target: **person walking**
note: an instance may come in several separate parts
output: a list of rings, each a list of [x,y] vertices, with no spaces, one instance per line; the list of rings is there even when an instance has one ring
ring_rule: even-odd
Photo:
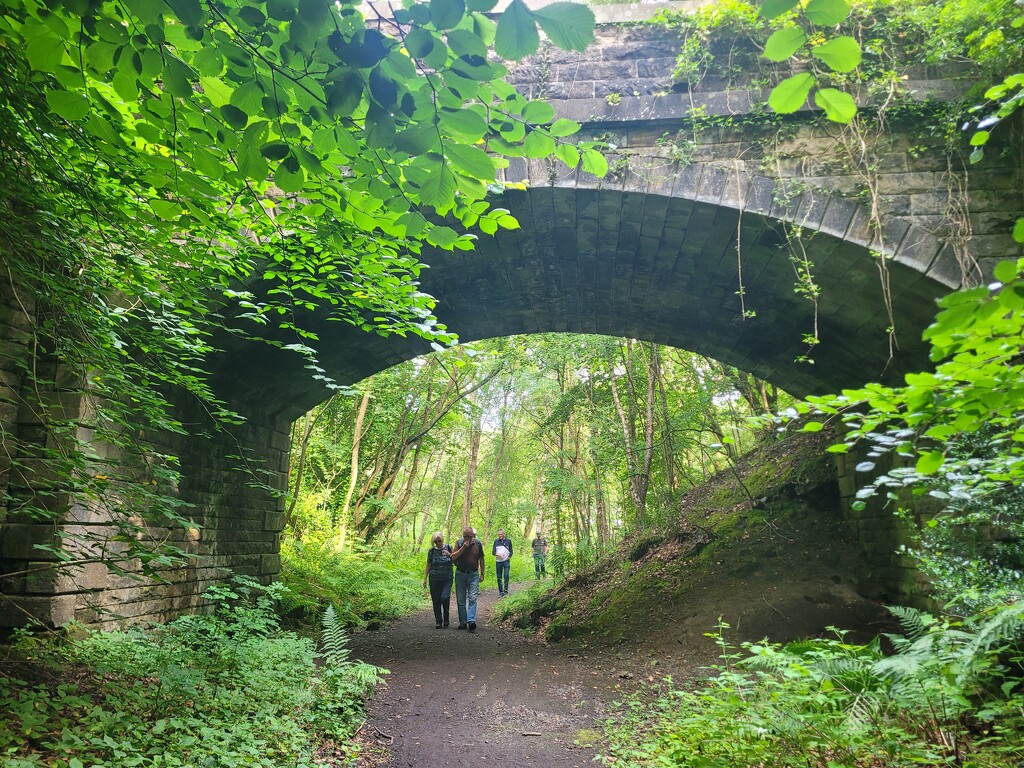
[[[438,530],[432,537],[432,545],[427,554],[426,568],[424,578],[424,588],[428,583],[437,630],[449,626],[450,599],[453,577],[452,547],[444,543],[443,534]]]
[[[546,540],[542,535],[540,531],[538,531],[535,538],[532,542],[532,549],[534,561],[536,578],[539,580],[542,576],[546,576],[546,556],[548,552],[548,544]]]
[[[477,603],[480,586],[485,574],[485,557],[482,544],[476,540],[476,532],[472,527],[466,526],[452,553],[452,559],[456,566],[455,583],[459,623],[458,630],[468,629],[471,633],[476,630]]]
[[[511,540],[507,538],[504,528],[499,530],[492,547],[492,553],[495,558],[497,585],[500,597],[506,596],[508,592],[508,587],[511,557],[513,553],[513,546]]]

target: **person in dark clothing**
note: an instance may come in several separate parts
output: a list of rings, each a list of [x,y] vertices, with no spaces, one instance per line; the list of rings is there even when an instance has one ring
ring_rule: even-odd
[[[452,554],[452,558],[456,565],[455,581],[459,623],[458,629],[467,629],[473,633],[476,627],[477,602],[480,586],[485,574],[485,556],[483,546],[476,538],[475,530],[468,526],[463,529],[463,537],[457,542]]]
[[[443,541],[443,534],[439,531],[433,534],[431,547],[427,553],[427,563],[423,582],[425,587],[429,584],[430,595],[437,629],[449,626],[450,599],[453,580],[453,572],[452,547]]]
[[[500,598],[508,594],[508,587],[511,557],[513,553],[513,546],[511,540],[507,538],[504,529],[500,529],[492,547],[492,553],[495,558],[497,583]]]

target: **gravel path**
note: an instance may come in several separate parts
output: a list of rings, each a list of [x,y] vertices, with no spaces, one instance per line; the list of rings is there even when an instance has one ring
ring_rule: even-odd
[[[354,634],[349,643],[355,657],[391,670],[386,687],[380,688],[368,708],[368,720],[360,732],[366,746],[359,765],[365,768],[479,768],[483,766],[573,768],[593,766],[594,748],[575,743],[583,730],[581,742],[588,742],[587,734],[607,713],[608,705],[622,696],[632,676],[607,670],[607,664],[567,649],[547,646],[490,622],[497,591],[489,586],[482,591],[478,607],[478,627],[475,634],[451,628],[436,630],[430,609],[414,613],[383,629]]]

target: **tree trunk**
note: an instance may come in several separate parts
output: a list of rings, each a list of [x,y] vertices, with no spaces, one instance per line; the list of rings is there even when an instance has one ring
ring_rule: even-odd
[[[469,403],[471,407],[468,461],[465,490],[462,513],[462,524],[464,528],[470,525],[472,497],[478,461],[481,436],[481,416],[476,407],[476,398],[474,394],[469,397]]]
[[[349,514],[349,506],[357,484],[359,467],[359,452],[361,440],[363,436],[363,427],[365,416],[369,401],[372,382],[372,377],[366,381],[356,418],[353,431],[353,440],[350,463],[350,474],[349,483],[339,517],[340,528],[338,538],[338,550],[343,551],[345,547]]]

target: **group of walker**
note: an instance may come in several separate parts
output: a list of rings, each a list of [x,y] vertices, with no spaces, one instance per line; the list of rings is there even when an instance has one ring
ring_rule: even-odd
[[[480,586],[485,576],[485,557],[482,543],[477,540],[475,528],[467,526],[454,547],[445,543],[441,531],[433,533],[431,547],[428,551],[423,584],[429,588],[437,630],[448,627],[451,591],[454,580],[458,615],[458,629],[475,633],[477,606]],[[513,544],[502,528],[492,546],[492,554],[495,558],[499,597],[507,596]],[[547,541],[538,533],[532,543],[536,579],[546,576]]]

